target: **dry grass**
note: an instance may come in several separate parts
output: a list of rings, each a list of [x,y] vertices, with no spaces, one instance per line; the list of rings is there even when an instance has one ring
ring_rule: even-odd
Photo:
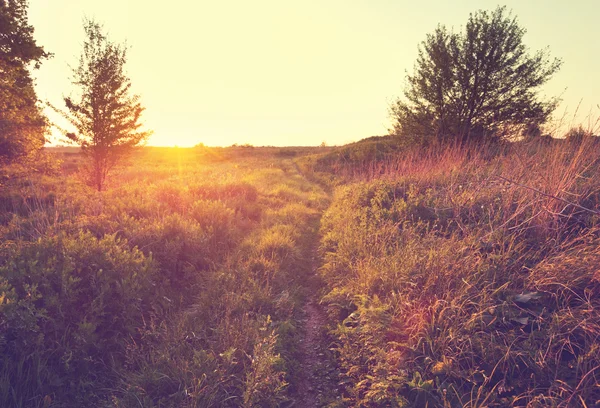
[[[301,176],[289,157],[303,155],[311,149],[240,148],[230,149],[146,149],[113,176],[106,191],[99,193],[87,187],[78,173],[83,163],[70,153],[63,174],[11,181],[10,188],[0,191],[0,406],[22,407],[113,406],[167,406],[190,407],[221,406],[277,406],[289,401],[295,378],[293,372],[300,302],[309,271],[304,260],[312,256],[307,236],[314,240],[315,222],[328,200],[324,192]]]
[[[321,271],[331,291],[323,300],[340,323],[337,330],[339,356],[348,380],[344,396],[348,405],[483,406],[592,406],[600,397],[596,379],[600,358],[597,346],[600,322],[598,296],[598,258],[600,181],[598,177],[600,146],[593,138],[576,141],[528,141],[505,146],[435,147],[408,150],[402,155],[352,168],[346,163],[336,168],[347,185],[338,188],[332,205],[324,216],[322,250],[326,261]]]

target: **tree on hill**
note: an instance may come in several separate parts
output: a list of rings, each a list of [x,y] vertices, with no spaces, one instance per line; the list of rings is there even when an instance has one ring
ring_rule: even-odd
[[[50,57],[41,46],[37,45],[33,37],[34,29],[27,21],[27,0],[0,0],[0,165],[20,160],[39,150],[44,146],[47,129],[47,121],[41,110],[34,88],[34,84],[29,71],[31,67],[37,68],[43,59]]]
[[[86,20],[84,24],[86,39],[78,67],[73,69],[72,83],[79,89],[77,96],[63,98],[68,111],[60,111],[76,129],[77,133],[65,132],[68,139],[81,146],[83,153],[90,159],[91,165],[90,173],[91,181],[99,192],[103,189],[107,176],[111,169],[129,155],[148,138],[151,132],[141,130],[140,118],[144,109],[139,102],[139,96],[130,94],[131,82],[124,69],[126,61],[126,46],[109,41],[103,31],[101,25],[91,20]]]
[[[418,58],[412,75],[407,75],[407,85],[403,97],[392,104],[390,111],[394,125],[393,133],[418,139],[457,140],[461,141],[505,138],[536,129],[547,120],[557,104],[557,99],[541,100],[538,95],[539,87],[544,84],[559,70],[562,62],[558,59],[550,59],[548,50],[541,50],[531,55],[522,40],[526,31],[504,7],[499,7],[492,12],[481,11],[471,14],[463,32],[455,33],[441,25],[420,44]]]
[[[590,129],[585,129],[582,125],[578,125],[580,126],[570,128],[565,135],[565,139],[569,142],[574,143],[581,143],[586,140],[590,141],[595,142],[600,139],[599,137],[594,135],[593,131]]]

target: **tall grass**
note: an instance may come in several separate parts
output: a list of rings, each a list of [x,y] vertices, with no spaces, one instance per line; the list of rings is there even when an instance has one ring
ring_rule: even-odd
[[[138,156],[113,179],[105,193],[93,192],[74,171],[79,165],[70,161],[64,174],[51,178],[35,177],[0,192],[0,382],[0,406],[19,407],[120,406],[176,406],[187,407],[226,406],[277,406],[291,399],[288,390],[294,386],[293,357],[297,331],[295,322],[306,274],[307,234],[315,234],[314,222],[327,201],[324,192],[301,177],[288,157],[275,156],[276,150],[239,154],[201,162],[193,150],[150,150]]]
[[[336,349],[347,380],[341,405],[386,406],[591,406],[600,396],[595,377],[600,363],[597,344],[600,325],[597,286],[600,179],[596,176],[599,169],[600,145],[591,138],[574,141],[531,141],[502,146],[455,146],[419,148],[358,167],[347,166],[336,169],[344,181],[323,219],[322,250],[325,262],[320,271],[330,288],[323,300],[333,318],[338,320]]]

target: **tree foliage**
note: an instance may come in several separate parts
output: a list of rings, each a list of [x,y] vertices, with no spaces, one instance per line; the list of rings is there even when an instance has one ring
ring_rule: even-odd
[[[34,84],[29,71],[31,67],[38,68],[42,60],[50,56],[42,47],[37,45],[33,36],[34,30],[27,20],[27,0],[0,0],[0,163],[8,163],[21,159],[43,147],[47,128],[47,121],[40,108],[34,88]]]
[[[109,40],[98,23],[89,20],[84,23],[86,39],[78,67],[74,69],[72,82],[78,89],[78,95],[64,98],[67,109],[63,114],[76,129],[78,133],[66,133],[67,138],[81,146],[83,151],[91,160],[91,179],[95,187],[100,191],[103,187],[109,171],[149,137],[151,132],[141,130],[140,118],[144,109],[139,102],[139,96],[130,94],[131,82],[124,69],[126,61],[126,47]]]
[[[429,138],[444,139],[457,138],[462,141],[507,137],[534,129],[547,120],[557,104],[557,99],[541,100],[538,94],[539,88],[559,70],[562,62],[558,59],[550,60],[547,48],[531,54],[523,43],[523,37],[526,31],[504,7],[499,7],[492,12],[481,11],[471,14],[463,32],[455,33],[441,25],[420,44],[418,58],[412,75],[407,75],[407,86],[402,99],[398,99],[391,107],[391,115],[394,122],[394,133],[423,139]]]

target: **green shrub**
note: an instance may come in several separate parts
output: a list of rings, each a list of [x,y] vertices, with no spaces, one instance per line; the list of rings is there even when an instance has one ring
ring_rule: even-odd
[[[209,232],[196,222],[179,214],[175,213],[162,218],[149,221],[139,221],[132,224],[124,233],[130,242],[155,260],[160,269],[159,284],[166,292],[168,297],[174,300],[180,301],[193,294],[201,272],[207,270],[223,256],[223,249],[216,245],[211,248]]]
[[[237,229],[235,211],[227,206],[221,201],[199,200],[192,204],[190,211],[190,217],[200,224],[208,233],[211,237],[211,248],[222,251],[232,247],[237,238]]]
[[[103,378],[102,382],[109,383],[114,374],[110,371],[118,362],[125,348],[125,341],[136,335],[145,314],[152,310],[153,298],[151,291],[156,272],[153,262],[136,249],[130,249],[126,241],[120,241],[113,235],[98,239],[89,234],[82,233],[75,237],[68,237],[63,234],[42,238],[35,242],[15,249],[0,269],[0,275],[3,279],[0,310],[0,320],[4,328],[2,336],[2,368],[3,388],[0,397],[4,406],[19,406],[32,399],[39,401],[46,395],[54,395],[62,404],[72,400],[87,405],[97,397],[99,376]]]

